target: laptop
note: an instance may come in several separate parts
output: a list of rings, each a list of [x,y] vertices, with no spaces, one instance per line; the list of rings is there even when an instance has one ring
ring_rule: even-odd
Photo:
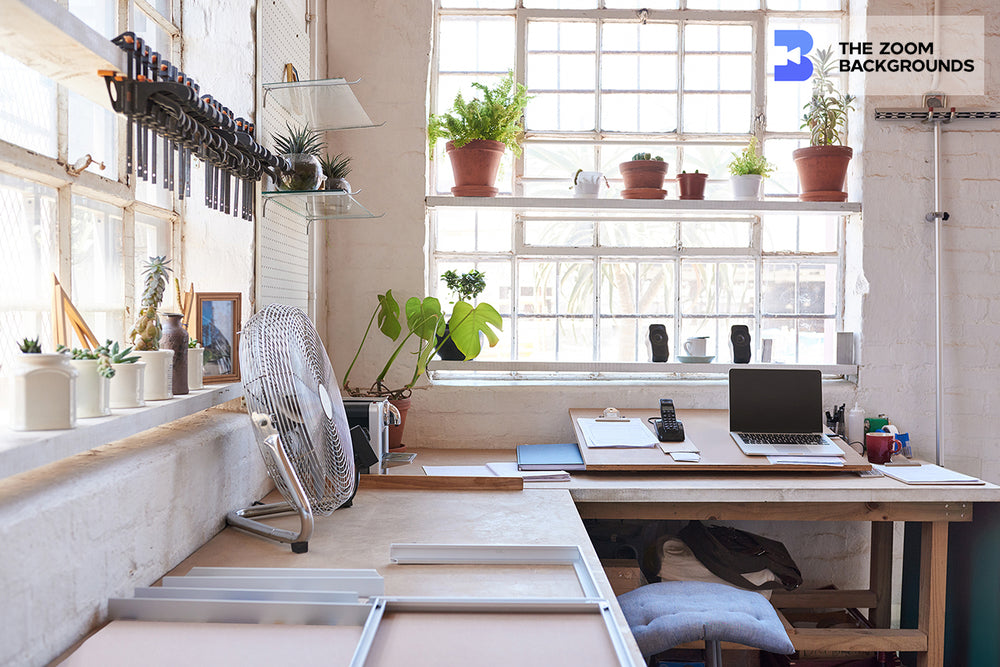
[[[745,455],[756,456],[767,455],[844,456],[844,451],[823,433],[823,417],[821,371],[808,369],[766,369],[732,368],[729,373],[729,397],[730,435]]]

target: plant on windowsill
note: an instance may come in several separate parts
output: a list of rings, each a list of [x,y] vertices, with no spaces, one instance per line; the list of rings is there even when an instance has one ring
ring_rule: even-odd
[[[663,199],[667,195],[663,187],[668,165],[661,156],[654,156],[649,152],[633,154],[631,161],[620,163],[619,169],[624,181],[624,187],[621,194],[624,199]]]
[[[138,319],[128,336],[133,345],[133,351],[146,365],[144,384],[144,400],[162,400],[172,398],[172,363],[173,351],[159,349],[163,329],[158,316],[158,309],[163,299],[167,283],[167,276],[171,270],[167,265],[171,262],[164,256],[151,256],[145,264],[144,275],[144,287]]]
[[[319,155],[325,147],[321,135],[307,126],[294,128],[286,122],[286,133],[276,135],[275,140],[276,152],[290,162],[290,170],[281,170],[277,189],[285,191],[317,191],[323,186],[325,178]]]
[[[356,353],[343,378],[343,390],[351,396],[386,397],[399,410],[401,418],[400,426],[390,428],[390,448],[401,447],[402,432],[413,388],[444,341],[452,339],[466,359],[474,359],[481,351],[480,333],[485,335],[491,347],[500,341],[494,329],[502,330],[502,319],[493,307],[484,303],[473,306],[464,301],[456,302],[450,318],[446,318],[436,297],[410,297],[404,304],[405,330],[400,319],[400,305],[388,289],[385,294],[379,294],[376,307],[370,319]],[[395,344],[387,361],[371,385],[366,389],[350,386],[349,378],[376,321],[378,330]],[[413,355],[414,367],[408,381],[401,387],[392,390],[386,377],[412,338],[416,340],[416,350],[408,353]],[[446,325],[450,328],[448,334],[444,334]]]
[[[116,375],[106,348],[102,346],[95,349],[81,348],[70,348],[64,345],[58,345],[56,351],[69,356],[71,365],[77,370],[76,393],[76,415],[77,419],[102,417],[110,414],[110,379]]]
[[[810,146],[792,151],[802,189],[800,201],[847,201],[847,194],[844,190],[848,166],[853,154],[853,148],[844,145],[848,112],[853,109],[854,96],[844,93],[839,93],[832,78],[835,66],[832,47],[818,50],[810,59],[813,64],[812,95],[804,107],[805,112],[801,128],[810,130]]]
[[[18,346],[22,354],[18,355],[11,375],[10,428],[19,431],[69,429],[75,426],[76,412],[73,400],[78,372],[71,364],[67,355],[59,353],[44,353],[37,337],[33,339],[25,338]]]
[[[440,114],[431,114],[428,121],[428,139],[432,159],[438,139],[447,139],[446,150],[452,163],[455,185],[452,189],[453,196],[496,196],[498,189],[494,185],[502,156],[508,146],[515,155],[520,155],[524,129],[523,116],[529,97],[524,85],[514,81],[513,72],[509,71],[493,89],[477,81],[471,85],[482,95],[467,101],[458,93],[450,110]]]
[[[758,144],[756,136],[751,136],[749,145],[740,152],[734,152],[728,165],[734,200],[760,200],[762,195],[762,186],[764,178],[768,177],[775,170],[775,166],[769,162],[758,150]]]
[[[486,286],[485,274],[473,268],[470,272],[459,274],[452,270],[447,271],[441,275],[441,279],[453,296],[451,303],[455,304],[459,302],[471,302],[483,292]],[[438,355],[442,360],[455,361],[461,361],[466,360],[466,355],[459,350],[454,340],[450,337],[450,329],[446,324],[444,332],[438,339]]]
[[[685,171],[677,175],[677,179],[679,188],[679,200],[703,200],[705,187],[707,181],[708,175],[695,170],[692,174]]]
[[[134,408],[141,407],[146,404],[143,397],[145,370],[146,364],[140,361],[140,354],[133,354],[133,348],[112,340],[108,339],[103,347],[107,354],[114,374],[110,381],[110,397],[109,401],[111,409]]]

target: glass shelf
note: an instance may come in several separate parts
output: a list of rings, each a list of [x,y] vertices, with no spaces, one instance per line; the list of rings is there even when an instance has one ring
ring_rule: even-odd
[[[445,195],[440,196],[430,195],[425,198],[427,207],[456,207],[525,209],[600,210],[644,211],[649,213],[682,212],[697,214],[759,214],[770,213],[793,214],[824,214],[847,215],[861,212],[861,204],[857,202],[803,202],[793,199],[780,199],[752,201],[716,200],[686,200],[664,199],[651,200],[610,198],[604,199],[526,197],[456,197]]]
[[[383,125],[373,123],[358,101],[350,87],[361,79],[349,82],[342,78],[291,82],[269,83],[263,84],[263,106],[267,105],[270,98],[294,115],[304,116],[313,130],[324,131],[376,127]]]
[[[272,201],[288,211],[304,218],[310,223],[316,220],[383,218],[384,214],[375,215],[353,197],[360,192],[332,191],[319,191],[266,191],[262,193],[265,214],[268,202]]]

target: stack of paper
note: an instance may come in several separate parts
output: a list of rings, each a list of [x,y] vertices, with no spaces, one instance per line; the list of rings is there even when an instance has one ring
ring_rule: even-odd
[[[571,477],[567,471],[519,471],[516,462],[492,462],[481,466],[423,466],[425,474],[431,476],[497,477],[521,477],[525,482],[538,481],[570,481]]]
[[[983,480],[927,463],[916,466],[905,466],[899,467],[880,465],[872,466],[887,476],[907,484],[916,485],[935,485],[939,484],[950,485],[979,485],[986,484]]]
[[[657,438],[641,419],[632,418],[612,421],[608,421],[589,418],[578,418],[578,422],[585,439],[585,446],[592,448],[640,448],[653,447],[658,444]]]

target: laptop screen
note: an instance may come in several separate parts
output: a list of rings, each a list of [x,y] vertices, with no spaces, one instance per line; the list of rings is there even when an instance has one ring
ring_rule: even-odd
[[[764,369],[732,368],[729,373],[729,398],[730,430],[737,432],[762,433],[820,433],[823,429],[823,418],[821,372],[813,369]]]

